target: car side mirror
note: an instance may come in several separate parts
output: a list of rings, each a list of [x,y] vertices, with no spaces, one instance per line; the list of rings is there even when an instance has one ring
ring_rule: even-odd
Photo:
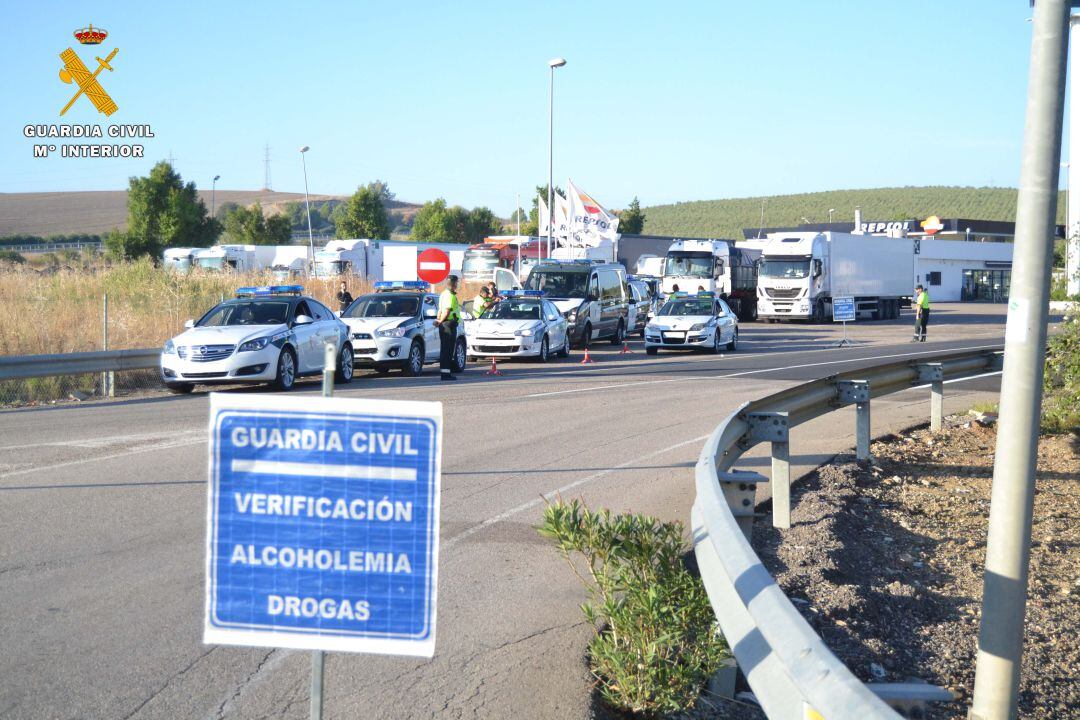
[[[298,315],[295,319],[294,325],[303,325],[310,324],[314,322],[313,318],[307,315]]]
[[[195,327],[195,321],[192,319],[187,319],[189,320],[185,321],[184,326],[187,329],[191,329]]]
[[[436,319],[438,314],[437,309],[430,307],[426,307],[423,311],[423,317],[426,319]]]

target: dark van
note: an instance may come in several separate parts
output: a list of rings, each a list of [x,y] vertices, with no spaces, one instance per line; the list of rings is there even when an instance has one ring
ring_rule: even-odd
[[[625,269],[621,264],[583,260],[541,260],[532,269],[524,285],[525,290],[541,290],[567,319],[571,342],[580,347],[586,347],[591,341],[606,338],[613,344],[621,344],[626,337],[628,317],[628,298]]]

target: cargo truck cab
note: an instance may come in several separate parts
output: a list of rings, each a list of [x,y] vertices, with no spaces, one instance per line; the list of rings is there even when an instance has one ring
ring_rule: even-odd
[[[759,252],[736,247],[733,242],[726,240],[679,239],[672,243],[664,259],[661,289],[665,297],[675,292],[695,293],[702,292],[713,293],[725,300],[739,317],[745,320],[753,320],[757,315],[756,278],[756,264]]]

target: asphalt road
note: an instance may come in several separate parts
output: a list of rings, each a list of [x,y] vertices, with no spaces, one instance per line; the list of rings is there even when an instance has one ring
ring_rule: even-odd
[[[594,353],[596,365],[579,365],[580,353],[549,365],[506,363],[501,378],[489,378],[474,364],[456,384],[440,383],[434,370],[419,378],[362,376],[338,393],[352,397],[441,400],[445,414],[438,636],[434,660],[339,654],[329,656],[326,669],[327,718],[588,717],[592,700],[583,655],[590,631],[580,616],[581,589],[556,552],[534,532],[545,497],[583,495],[591,506],[644,512],[687,522],[693,498],[692,467],[710,430],[738,404],[798,382],[866,365],[966,348],[1001,345],[1004,307],[936,304],[930,343],[909,344],[911,318],[849,327],[855,348],[834,349],[839,327],[744,324],[740,351],[722,356],[670,354],[647,358],[638,342],[630,356],[606,346]],[[201,642],[205,534],[207,394],[199,394],[0,412],[0,718],[307,718],[309,657],[306,652],[204,646]],[[851,446],[854,421],[847,409],[800,427],[793,436],[793,464],[802,471]],[[874,432],[926,419],[928,390],[912,390],[874,402]],[[996,376],[949,385],[946,408],[960,409],[996,390]],[[318,394],[315,382],[301,385],[293,392]],[[764,463],[750,456],[741,468]]]

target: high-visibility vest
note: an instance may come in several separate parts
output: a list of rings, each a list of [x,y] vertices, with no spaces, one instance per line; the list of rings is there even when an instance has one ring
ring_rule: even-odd
[[[456,294],[447,289],[441,293],[439,303],[439,314],[442,315],[444,311],[448,311],[444,319],[450,321],[460,321],[461,315],[459,302]]]
[[[479,317],[489,306],[489,299],[479,294],[473,301],[473,317]]]
[[[917,303],[921,309],[930,309],[930,302],[929,295],[927,291],[923,290],[917,299]]]

